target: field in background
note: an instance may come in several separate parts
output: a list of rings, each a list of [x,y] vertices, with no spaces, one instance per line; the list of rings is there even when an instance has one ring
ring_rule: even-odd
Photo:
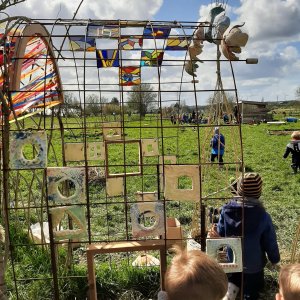
[[[243,125],[242,128],[245,166],[246,170],[260,173],[264,182],[262,199],[267,210],[271,215],[276,228],[283,263],[288,262],[291,251],[291,247],[300,215],[300,174],[293,175],[290,166],[291,157],[285,160],[282,157],[291,134],[283,135],[274,134],[278,130],[284,131],[300,129],[300,123],[293,123],[278,126],[265,124],[255,125]],[[111,262],[108,256],[103,257],[101,266],[97,267],[98,292],[103,294],[108,299],[120,299],[120,295],[124,295],[122,299],[154,299],[159,286],[159,268],[152,268],[144,269],[129,267],[125,256],[120,255],[121,264],[117,261]],[[34,250],[34,251],[20,252],[16,260],[23,264],[24,268],[19,267],[16,271],[24,277],[34,277],[41,273],[47,273],[50,267],[50,258],[45,256],[42,251]],[[85,253],[83,248],[79,248],[76,252],[75,259],[78,259],[78,264],[72,272],[80,277],[67,281],[61,282],[62,288],[65,292],[63,299],[85,299],[87,289],[85,277],[86,276],[85,261],[81,261],[81,254]],[[43,286],[37,281],[32,284],[24,285],[24,291],[19,295],[21,299],[48,299],[46,295],[51,295],[51,284],[47,287]],[[274,294],[277,288],[277,271],[266,271],[266,294],[262,299],[268,300],[274,298]],[[182,145],[186,145],[189,150],[192,144],[197,145],[197,133],[192,126],[180,131],[179,136]],[[182,220],[183,225],[190,225],[192,212],[193,205],[185,205],[186,211],[182,210]],[[24,232],[20,233],[16,231],[15,236],[24,243],[28,243],[28,238]],[[132,130],[131,136],[140,137],[139,128]],[[66,249],[59,249],[61,256],[65,255]],[[228,159],[231,154],[226,151],[224,160]],[[67,141],[71,132],[66,132]],[[142,136],[147,137],[148,133],[145,131]],[[13,283],[8,282],[11,287]],[[129,295],[134,293],[135,297]],[[149,131],[149,137],[152,136]]]

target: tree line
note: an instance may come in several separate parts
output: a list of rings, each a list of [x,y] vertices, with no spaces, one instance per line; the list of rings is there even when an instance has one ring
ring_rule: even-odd
[[[64,92],[64,102],[61,106],[61,112],[63,116],[68,117],[82,116],[83,114],[87,116],[116,115],[123,113],[137,113],[144,117],[147,113],[151,113],[154,109],[158,107],[157,102],[157,93],[150,84],[142,84],[137,86],[133,86],[131,90],[127,94],[127,98],[121,100],[114,96],[110,101],[107,97],[100,96],[94,93],[86,95],[84,100],[79,100],[78,97],[71,92]]]

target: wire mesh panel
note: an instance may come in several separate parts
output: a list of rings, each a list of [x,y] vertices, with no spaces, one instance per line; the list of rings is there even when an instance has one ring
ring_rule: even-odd
[[[3,150],[3,199],[4,209],[2,220],[9,239],[11,264],[7,271],[12,279],[9,288],[16,299],[60,299],[70,299],[75,291],[81,290],[81,299],[85,299],[89,285],[87,274],[87,248],[103,242],[114,247],[114,242],[139,242],[148,240],[163,246],[164,252],[174,244],[183,245],[191,241],[204,251],[210,211],[208,207],[218,208],[231,197],[229,178],[237,179],[243,169],[243,162],[239,113],[234,111],[238,101],[232,63],[222,56],[219,43],[210,45],[206,53],[201,54],[205,37],[201,34],[208,27],[207,23],[94,20],[37,20],[17,19],[10,22],[2,39],[4,46],[1,81],[3,94],[1,110]],[[131,264],[139,255],[129,250],[125,253],[95,256],[96,278],[109,264],[111,271],[119,264]],[[196,79],[195,68],[200,64],[202,73],[216,72],[215,84]],[[217,147],[226,151],[212,158],[212,138],[216,132],[224,134],[225,140],[217,140]],[[26,252],[34,253],[32,261],[24,262]],[[41,293],[36,287],[46,286]],[[99,294],[104,292],[98,283]],[[226,75],[222,82],[223,69]],[[21,270],[28,267],[27,273]]]

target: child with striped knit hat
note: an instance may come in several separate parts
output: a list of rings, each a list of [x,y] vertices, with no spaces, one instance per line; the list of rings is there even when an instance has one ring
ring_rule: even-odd
[[[261,203],[260,198],[262,191],[262,179],[258,173],[246,173],[239,178],[237,184],[237,194],[240,196],[238,201],[236,197],[230,202],[223,206],[217,228],[215,233],[210,232],[210,237],[215,237],[219,236],[224,237],[242,236],[242,224],[244,221],[244,250],[243,254],[244,260],[244,274],[243,299],[255,300],[259,298],[259,293],[262,289],[264,285],[264,268],[268,259],[273,264],[277,264],[280,260],[280,256],[275,232],[271,218]],[[235,300],[241,286],[241,273],[233,273],[228,275],[229,282],[227,296],[223,299],[230,300]],[[244,208],[244,220],[242,220],[243,212]],[[228,251],[228,257],[232,256]]]

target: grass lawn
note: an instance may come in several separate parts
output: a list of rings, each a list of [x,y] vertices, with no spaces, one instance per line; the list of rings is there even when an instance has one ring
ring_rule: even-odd
[[[260,173],[263,179],[263,202],[275,225],[283,263],[289,262],[292,244],[300,214],[300,173],[294,176],[290,167],[291,158],[284,160],[282,157],[290,136],[270,134],[272,130],[299,130],[300,125],[295,123],[283,125],[242,125],[245,170]],[[46,218],[45,206],[29,211],[26,207],[34,203],[38,206],[42,180],[38,181],[32,190],[28,191],[28,181],[43,177],[42,172],[36,172],[34,179],[27,171],[21,171],[21,179],[15,173],[13,178],[19,180],[12,182],[12,200],[18,192],[20,201],[16,202],[10,212],[10,233],[13,246],[15,274],[13,274],[10,263],[7,275],[8,288],[11,293],[10,299],[16,299],[13,276],[23,280],[18,282],[19,299],[52,299],[50,250],[30,243],[26,232],[28,225]],[[136,255],[119,254],[113,256],[105,255],[96,258],[97,289],[107,299],[144,299],[155,298],[159,285],[159,268],[138,268],[128,267]],[[124,225],[129,214],[123,202],[123,197],[106,198],[105,183],[89,184],[90,209],[92,240],[121,240],[131,236],[130,228],[127,232]],[[70,256],[66,247],[59,247],[58,252],[58,270],[61,299],[85,299],[87,290],[85,246],[83,244],[72,253],[73,264],[68,269]],[[199,159],[198,131],[191,126],[184,128],[170,127],[170,120],[164,120],[164,155],[176,154],[179,164],[197,163]],[[157,157],[147,157],[144,161],[145,166],[143,176],[139,177],[134,176],[126,178],[127,202],[136,202],[134,193],[141,190],[150,192],[157,190]],[[117,167],[125,163],[130,166],[127,171],[134,172],[139,171],[134,166],[138,160],[137,144],[129,144],[125,150],[114,144],[111,148],[111,154],[108,159],[113,166],[111,172],[124,172],[123,167]],[[127,139],[153,138],[161,135],[160,129],[154,128],[158,123],[154,118],[141,121],[133,121],[126,123],[127,128],[125,133]],[[168,216],[177,216],[186,232],[190,229],[194,207],[192,203],[171,201],[166,204]],[[62,166],[61,154],[61,139],[59,131],[53,131],[53,140],[48,159],[48,166]],[[223,131],[227,139],[224,160],[227,162],[234,161],[233,152],[239,157],[237,136],[230,138],[230,127]],[[277,288],[277,272],[266,270],[266,293],[261,299],[273,299]],[[66,125],[65,142],[83,142],[82,131],[75,125]],[[229,177],[235,174],[234,168],[223,174],[224,182],[212,181],[203,189],[208,193],[215,190],[217,186],[229,181]],[[96,124],[86,132],[88,141],[99,141],[100,126]],[[88,167],[102,166],[104,161],[93,161]],[[212,201],[217,206],[221,206],[223,202]],[[205,141],[201,128],[200,139]],[[26,280],[29,278],[39,278],[43,280]],[[68,165],[79,165],[76,163],[68,163]],[[141,131],[140,126],[144,127]]]

